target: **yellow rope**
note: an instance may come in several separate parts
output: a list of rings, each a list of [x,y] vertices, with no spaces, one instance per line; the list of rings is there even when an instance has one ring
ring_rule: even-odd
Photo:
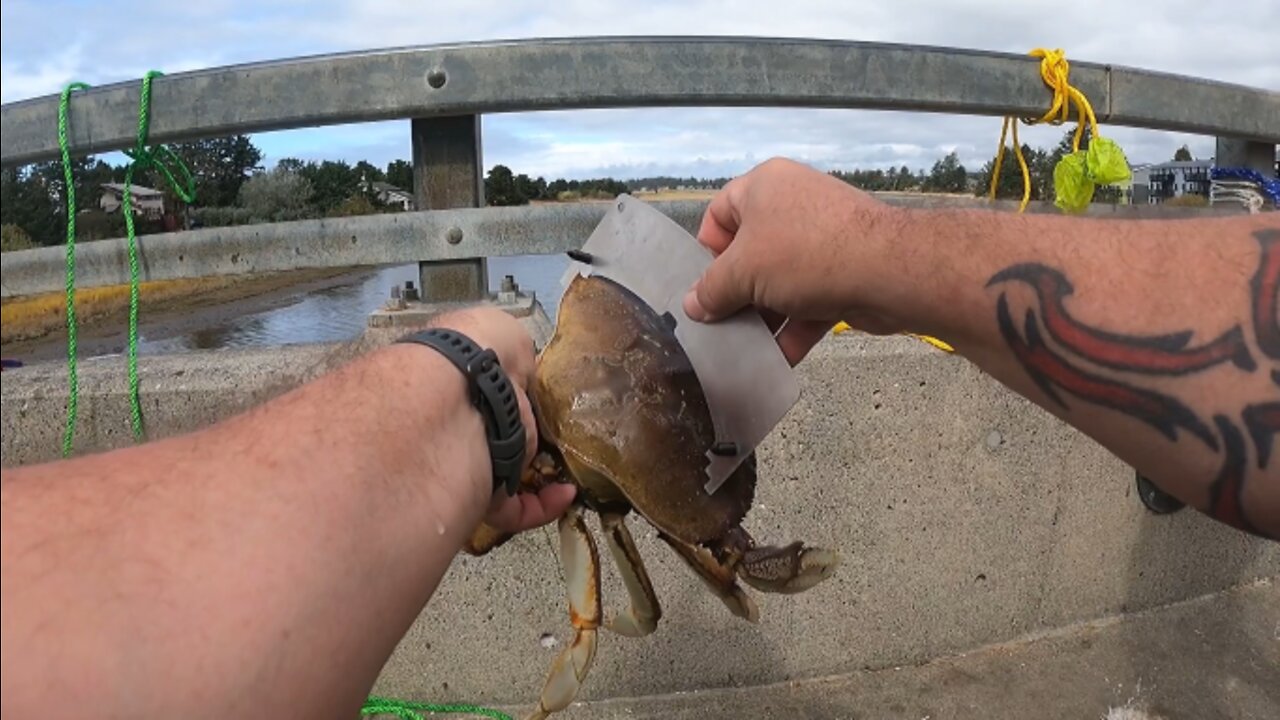
[[[1072,152],[1078,152],[1087,119],[1093,139],[1101,139],[1098,129],[1096,116],[1086,96],[1069,82],[1070,67],[1062,49],[1049,50],[1037,47],[1028,54],[1041,59],[1039,68],[1042,81],[1053,91],[1052,102],[1049,109],[1038,119],[1021,119],[1026,124],[1046,123],[1057,126],[1069,121],[1071,105],[1074,101],[1077,112],[1077,127],[1073,137]],[[1002,128],[988,195],[991,200],[995,200],[1005,149],[1005,140],[1011,126],[1014,148],[1023,178],[1023,194],[1018,212],[1023,212],[1029,201],[1031,186],[1029,172],[1018,138],[1017,118],[1006,116],[1003,121]]]
[[[1062,50],[1037,48],[1028,54],[1040,58],[1040,75],[1042,80],[1054,93],[1048,110],[1039,119],[1021,119],[1028,125],[1040,123],[1060,125],[1070,120],[1072,103],[1076,107],[1077,127],[1073,137],[1072,155],[1064,158],[1054,170],[1056,188],[1058,195],[1055,204],[1067,211],[1078,211],[1091,200],[1094,184],[1118,183],[1129,177],[1128,165],[1120,148],[1111,141],[1100,138],[1095,114],[1086,96],[1069,82],[1070,67]],[[988,195],[991,200],[995,199],[1005,152],[1005,140],[1011,135],[1023,182],[1023,192],[1018,212],[1023,213],[1030,200],[1031,186],[1030,172],[1018,138],[1018,119],[1007,115],[1003,122]],[[947,352],[954,352],[952,346],[936,338],[910,333],[903,333]],[[1086,119],[1091,131],[1091,145],[1086,157],[1081,156],[1080,149]],[[848,323],[840,322],[831,329],[834,335],[854,329]],[[1069,184],[1071,192],[1064,196],[1064,187]]]

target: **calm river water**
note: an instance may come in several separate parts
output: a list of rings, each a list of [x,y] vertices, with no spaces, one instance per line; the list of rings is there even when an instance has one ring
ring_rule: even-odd
[[[416,264],[382,268],[353,283],[304,293],[284,304],[228,318],[221,318],[161,339],[148,340],[145,319],[140,331],[139,353],[150,353],[323,342],[338,342],[353,339],[363,332],[370,312],[382,306],[388,298],[391,287],[412,279],[417,285],[417,269]],[[505,275],[513,275],[522,290],[534,292],[553,322],[562,291],[561,280],[569,259],[562,255],[492,257],[489,262],[490,288],[496,291]]]

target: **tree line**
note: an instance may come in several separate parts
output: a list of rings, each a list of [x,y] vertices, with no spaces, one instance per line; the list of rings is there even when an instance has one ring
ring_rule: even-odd
[[[189,208],[154,167],[135,173],[134,183],[163,192],[163,212],[157,216],[135,218],[135,228],[142,234],[181,229],[393,212],[401,207],[384,201],[376,183],[384,183],[412,194],[413,170],[411,162],[397,158],[381,168],[368,162],[310,161],[284,157],[269,169],[262,166],[263,154],[245,134],[169,145],[190,170],[195,185],[195,201]],[[62,244],[65,240],[65,178],[59,161],[3,169],[0,176],[0,221],[3,225],[3,249]],[[612,198],[621,193],[668,187],[721,188],[730,179],[658,176],[621,180],[610,177],[581,180],[553,179],[517,174],[501,163],[490,168],[484,181],[486,203],[493,206]],[[907,168],[833,170],[829,174],[863,190],[987,194],[995,156],[979,170],[971,173],[952,152],[937,160],[928,171]],[[72,172],[77,203],[77,240],[123,237],[126,229],[120,211],[106,212],[98,207],[104,183],[123,183],[126,169],[92,157],[72,159]],[[1054,149],[1021,146],[1029,168],[1032,200],[1053,199],[1053,166],[1071,150],[1072,131],[1068,131]],[[1007,147],[996,194],[998,198],[1021,199],[1022,177],[1012,147]],[[1101,187],[1094,202],[1116,202],[1120,190],[1114,187]],[[1177,152],[1176,159],[1191,159],[1185,147]],[[1088,147],[1088,129],[1081,147]]]
[[[413,183],[412,165],[407,160],[394,160],[383,169],[363,160],[352,165],[341,161],[307,161],[285,157],[269,170],[262,165],[263,154],[246,135],[237,135],[168,145],[189,170],[194,187],[195,200],[189,207],[155,167],[135,172],[134,185],[152,188],[163,193],[163,211],[154,215],[136,213],[135,230],[140,234],[204,227],[390,212],[399,208],[381,201],[373,183],[380,182],[411,190]],[[65,243],[67,191],[61,162],[46,162],[0,170],[0,222],[3,226],[3,250]],[[121,211],[106,212],[98,205],[106,183],[124,183],[127,166],[110,164],[93,156],[72,159],[71,165],[77,209],[77,240],[91,240],[124,236],[125,226]],[[176,168],[170,168],[180,183],[187,178]]]

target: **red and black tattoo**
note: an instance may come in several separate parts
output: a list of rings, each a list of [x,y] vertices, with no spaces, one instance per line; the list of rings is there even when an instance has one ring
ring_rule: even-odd
[[[1002,293],[997,302],[997,318],[1002,335],[1031,377],[1050,398],[1065,409],[1066,405],[1054,389],[1055,385],[1086,401],[1126,413],[1150,425],[1171,441],[1178,440],[1177,429],[1182,428],[1216,451],[1219,445],[1211,430],[1188,407],[1171,397],[1084,371],[1054,352],[1044,343],[1037,325],[1035,312],[1028,309],[1025,322],[1025,339],[1019,335],[1010,314],[1006,297]]]
[[[1164,335],[1125,335],[1090,326],[1071,316],[1063,300],[1075,292],[1071,283],[1061,271],[1039,263],[1021,263],[992,275],[987,287],[1023,282],[1034,290],[1036,306],[1027,310],[1019,329],[1004,291],[997,298],[996,319],[1000,333],[1026,372],[1051,401],[1066,409],[1063,392],[1089,403],[1121,412],[1150,426],[1170,442],[1178,442],[1180,431],[1198,439],[1224,459],[1210,488],[1206,514],[1248,532],[1265,536],[1250,519],[1244,499],[1249,466],[1247,437],[1258,469],[1268,468],[1280,429],[1280,399],[1252,403],[1239,410],[1239,424],[1224,414],[1214,414],[1211,427],[1196,411],[1171,395],[1139,386],[1142,378],[1154,376],[1180,377],[1227,365],[1242,373],[1259,372],[1259,361],[1273,366],[1264,370],[1276,386],[1280,384],[1280,252],[1280,230],[1268,229],[1254,233],[1262,251],[1259,266],[1251,280],[1248,313],[1257,347],[1251,351],[1244,324],[1236,324],[1207,343],[1191,346],[1192,329]],[[1072,357],[1098,368],[1135,376],[1133,381],[1083,366]]]
[[[1074,319],[1063,306],[1063,299],[1074,292],[1073,286],[1061,272],[1040,264],[1018,264],[996,274],[987,285],[1017,280],[1024,282],[1035,289],[1043,314],[1044,326],[1055,342],[1077,355],[1103,367],[1145,374],[1181,375],[1202,370],[1227,361],[1244,370],[1253,371],[1257,367],[1245,343],[1243,329],[1237,325],[1208,343],[1197,347],[1186,347],[1193,333],[1189,330],[1160,336],[1137,336],[1117,334],[1088,326]]]
[[[1222,467],[1210,488],[1210,502],[1207,514],[1224,523],[1253,534],[1261,534],[1248,519],[1244,505],[1243,496],[1246,474],[1246,453],[1244,440],[1240,432],[1225,416],[1216,415],[1214,420],[1223,439],[1224,449],[1224,458]]]
[[[1244,424],[1256,449],[1257,465],[1258,469],[1264,469],[1268,466],[1274,437],[1280,433],[1280,402],[1271,402],[1247,406],[1242,413]]]
[[[1264,229],[1254,234],[1260,245],[1262,258],[1257,271],[1251,281],[1253,319],[1257,341],[1262,352],[1269,358],[1280,360],[1280,289],[1280,230]],[[1272,372],[1273,381],[1280,385],[1280,369]]]

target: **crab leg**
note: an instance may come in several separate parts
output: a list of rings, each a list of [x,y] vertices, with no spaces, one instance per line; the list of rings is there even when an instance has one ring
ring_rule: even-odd
[[[559,520],[560,555],[567,586],[570,618],[575,631],[573,639],[555,659],[544,685],[537,709],[529,716],[529,720],[540,720],[568,706],[577,694],[588,672],[594,658],[601,613],[599,590],[599,562],[598,551],[582,517],[580,504],[574,503]]]
[[[607,628],[624,636],[641,637],[653,632],[661,615],[660,605],[641,557],[635,545],[622,514],[602,512],[600,516],[601,526],[615,563],[629,595],[630,607],[606,623]]]
[[[754,602],[736,582],[736,574],[732,568],[720,562],[706,549],[685,543],[660,531],[658,536],[675,550],[688,565],[703,579],[706,584],[725,604],[734,614],[751,622],[757,622],[759,617],[758,610]]]

